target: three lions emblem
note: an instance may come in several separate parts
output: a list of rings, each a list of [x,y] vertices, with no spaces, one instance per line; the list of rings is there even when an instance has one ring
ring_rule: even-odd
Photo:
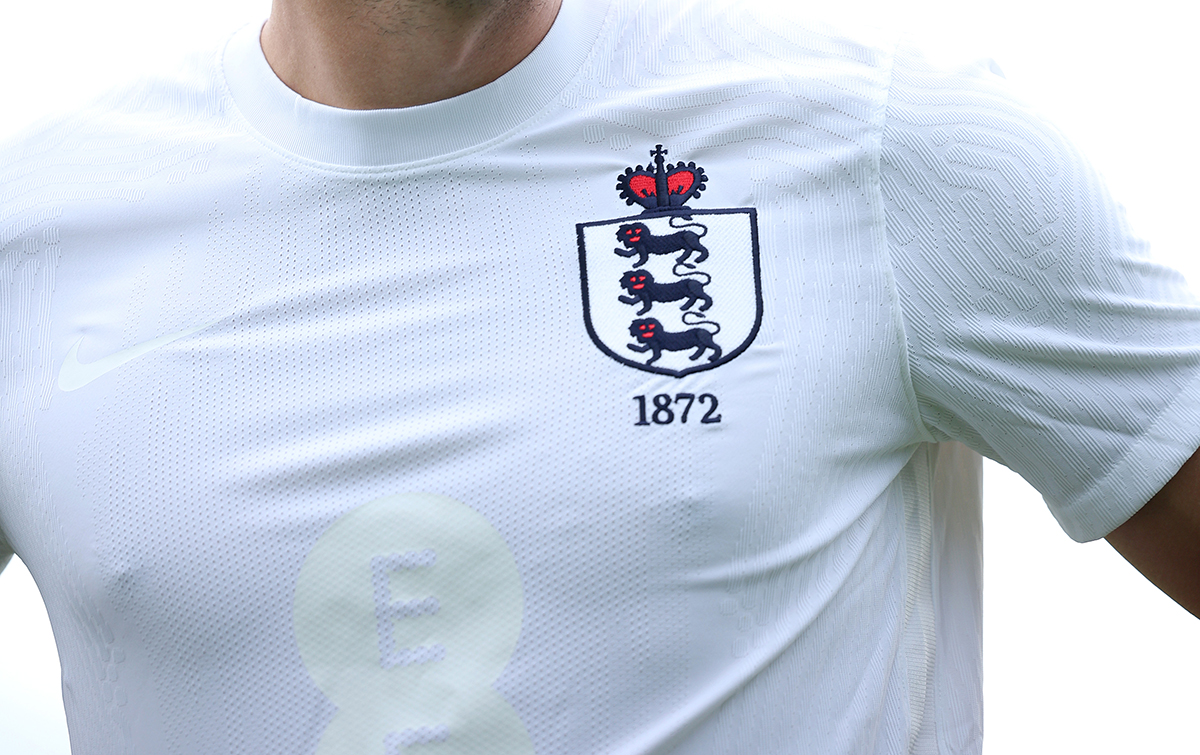
[[[697,209],[686,205],[707,187],[708,175],[694,163],[666,164],[667,151],[660,144],[651,153],[653,165],[630,168],[617,177],[617,188],[627,204],[642,207],[640,215],[577,224],[585,324],[598,349],[622,364],[642,370],[679,377],[725,364],[745,351],[756,336],[763,314],[757,234],[757,216],[755,208]]]

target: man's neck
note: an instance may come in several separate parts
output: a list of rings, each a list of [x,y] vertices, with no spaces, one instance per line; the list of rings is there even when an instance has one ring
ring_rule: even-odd
[[[401,108],[438,101],[462,94],[494,81],[525,58],[545,36],[555,19],[561,0],[274,0],[271,15],[261,33],[262,49],[272,69],[287,86],[309,100],[345,109]]]

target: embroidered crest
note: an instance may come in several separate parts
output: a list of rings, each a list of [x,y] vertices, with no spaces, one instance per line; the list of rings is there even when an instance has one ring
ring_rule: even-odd
[[[695,162],[666,164],[667,151],[659,144],[651,153],[654,165],[629,168],[617,177],[617,189],[627,204],[642,207],[640,215],[577,224],[585,324],[592,339],[603,352],[627,366],[677,377],[719,366],[741,354],[755,338],[762,319],[762,306],[756,209],[694,209],[686,205],[707,187],[708,176]]]

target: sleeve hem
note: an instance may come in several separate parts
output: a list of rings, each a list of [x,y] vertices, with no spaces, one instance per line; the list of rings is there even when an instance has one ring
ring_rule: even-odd
[[[1157,493],[1200,447],[1200,373],[1164,409],[1152,425],[1140,435],[1122,458],[1078,497],[1069,503],[1051,507],[1052,514],[1071,538],[1078,542],[1089,542],[1105,536],[1126,521]]]

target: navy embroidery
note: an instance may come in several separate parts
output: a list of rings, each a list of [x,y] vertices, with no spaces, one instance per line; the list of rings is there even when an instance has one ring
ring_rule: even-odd
[[[704,286],[711,281],[711,277],[703,273],[684,273],[685,278],[667,283],[658,283],[649,271],[641,270],[629,270],[622,277],[619,284],[627,291],[628,296],[619,296],[617,300],[627,304],[643,304],[637,315],[646,314],[652,307],[653,303],[665,303],[687,299],[679,309],[688,310],[699,301],[704,301],[697,310],[706,311],[712,304],[712,299],[704,292]]]
[[[696,350],[687,357],[694,362],[707,350],[713,350],[707,361],[714,362],[719,361],[722,351],[712,338],[721,331],[719,324],[711,321],[703,321],[708,325],[714,326],[712,330],[700,326],[680,332],[667,331],[657,319],[653,318],[635,319],[629,326],[629,332],[639,343],[627,346],[630,350],[643,353],[652,351],[652,357],[644,364],[649,365],[657,361],[664,351]]]
[[[664,165],[667,152],[661,145],[657,145],[651,153],[655,163],[653,172],[647,167],[628,168],[617,179],[617,188],[628,205],[638,204],[649,211],[663,210],[681,207],[690,199],[697,197],[706,186],[707,177],[702,169],[691,162],[686,165]]]
[[[715,394],[705,393],[698,395],[683,392],[675,394],[673,400],[670,394],[660,394],[653,396],[653,409],[648,416],[647,395],[634,396],[638,411],[638,421],[633,424],[637,426],[664,425],[671,424],[678,417],[681,424],[686,424],[693,405],[698,403],[700,408],[704,408],[705,404],[711,403],[700,419],[700,424],[713,424],[722,422],[722,415],[716,412],[720,404]],[[678,412],[672,409],[672,400]]]
[[[708,257],[709,251],[699,240],[707,233],[707,228],[698,224],[690,224],[703,229],[699,233],[689,230],[682,230],[672,233],[654,236],[643,222],[622,224],[618,229],[617,238],[625,247],[613,249],[615,253],[623,257],[640,257],[633,265],[639,268],[647,263],[651,254],[671,254],[678,251],[683,252],[675,261],[683,265],[693,252],[698,252],[695,263],[703,262]]]
[[[755,339],[763,317],[756,209],[693,209],[686,204],[707,188],[708,176],[695,162],[666,164],[667,150],[658,144],[651,154],[653,165],[628,168],[617,177],[617,188],[626,204],[641,206],[641,215],[577,224],[584,316],[590,337],[601,351],[619,362],[646,371],[678,377],[724,364],[744,352]],[[680,301],[678,308],[660,306]],[[614,236],[620,246],[611,246]]]

